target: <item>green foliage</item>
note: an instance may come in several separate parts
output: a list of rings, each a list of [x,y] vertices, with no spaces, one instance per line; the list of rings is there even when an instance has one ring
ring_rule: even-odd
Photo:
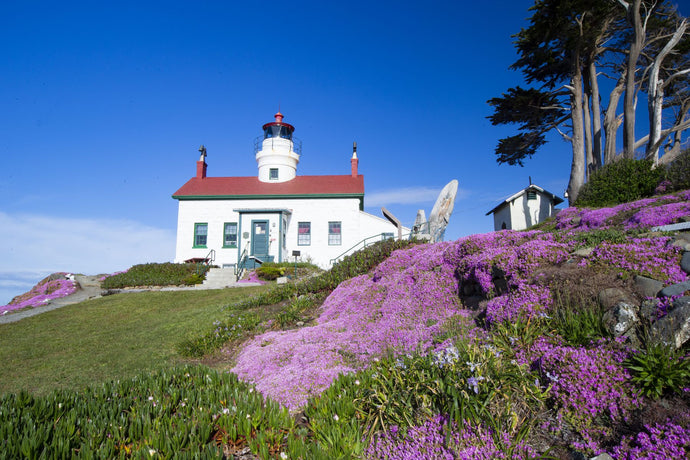
[[[326,293],[318,293],[314,294],[306,294],[301,296],[289,303],[285,309],[278,313],[276,320],[278,324],[282,329],[292,325],[297,322],[307,319],[304,316],[307,312],[321,305],[326,296]]]
[[[200,358],[210,351],[218,349],[228,342],[232,340],[244,339],[260,332],[262,322],[260,317],[254,313],[248,312],[246,313],[232,313],[223,321],[218,320],[213,323],[214,330],[202,335],[185,339],[176,346],[177,352],[186,357]]]
[[[281,276],[285,275],[286,268],[278,266],[272,263],[263,263],[260,267],[256,269],[257,276],[264,280],[274,280]]]
[[[193,285],[202,284],[204,280],[204,276],[200,275],[196,273],[194,273],[190,275],[190,276],[183,280],[183,284],[188,285]]]
[[[525,436],[529,431],[536,412],[544,407],[547,393],[534,384],[535,378],[526,367],[501,357],[502,350],[494,346],[463,342],[457,346],[424,356],[416,354],[396,358],[392,356],[375,363],[367,370],[339,377],[320,397],[310,400],[305,411],[316,439],[328,455],[360,455],[365,444],[365,439],[394,425],[403,430],[422,423],[438,413],[449,415],[452,420],[459,422],[467,421],[486,424],[498,433],[508,433],[512,436]]]
[[[681,393],[683,389],[690,386],[690,359],[682,356],[681,352],[669,346],[658,344],[648,344],[644,350],[631,356],[623,365],[631,372],[633,383],[648,397],[656,399],[671,393]]]
[[[387,239],[356,252],[334,265],[330,270],[296,283],[282,284],[256,296],[250,297],[227,308],[233,311],[242,310],[268,305],[273,305],[305,295],[319,294],[324,296],[329,293],[345,280],[368,272],[389,256],[394,250],[404,248],[416,243],[416,241]],[[215,330],[194,338],[188,339],[178,345],[177,350],[184,356],[200,357],[219,348],[225,343],[221,337],[215,337]],[[299,315],[288,306],[278,320],[282,327],[297,320]]]
[[[635,160],[622,158],[617,161],[607,165],[592,173],[587,183],[581,188],[575,206],[600,207],[614,205],[628,202],[653,195],[656,188],[663,176],[663,168],[653,168],[652,160]]]
[[[589,301],[581,296],[575,296],[566,292],[554,291],[554,305],[550,324],[561,337],[570,345],[585,346],[602,337],[610,338],[612,336],[603,323],[603,311],[597,302]]]
[[[165,263],[149,263],[132,266],[128,271],[110,276],[106,278],[102,281],[102,287],[106,289],[114,289],[127,287],[144,286],[160,286],[190,284],[197,284],[196,281],[204,278],[206,273],[210,267],[206,265]],[[197,275],[195,278],[191,275]]]
[[[262,458],[276,458],[286,447],[286,440],[299,447],[303,443],[287,410],[268,400],[231,374],[221,374],[204,367],[183,367],[139,376],[130,380],[113,382],[79,391],[58,391],[42,397],[34,397],[25,392],[0,396],[0,444],[3,458],[149,458],[155,456],[165,458],[222,458],[224,448],[240,449],[247,446]]]
[[[670,187],[666,189],[666,192],[690,189],[690,148],[685,148],[671,164],[667,165],[665,172],[664,179],[670,183]]]
[[[605,241],[611,243],[618,244],[627,243],[629,236],[626,232],[620,229],[612,228],[606,229],[597,229],[588,231],[578,232],[574,235],[570,235],[567,237],[572,239],[577,243],[578,247],[594,247]]]

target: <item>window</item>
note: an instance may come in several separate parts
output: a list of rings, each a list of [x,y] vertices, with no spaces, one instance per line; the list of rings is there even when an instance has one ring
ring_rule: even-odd
[[[278,168],[270,168],[269,171],[269,179],[272,180],[278,180],[278,175],[279,171]]]
[[[383,233],[382,234],[382,239],[385,240],[390,239],[394,239],[394,233],[385,232]]]
[[[205,248],[207,244],[207,237],[208,223],[195,223],[194,236],[194,243],[193,247],[201,247]]]
[[[535,200],[537,199],[537,195],[536,191],[532,190],[529,190],[527,193],[527,199],[530,200]]]
[[[237,223],[231,222],[233,223],[224,223],[224,234],[223,247],[230,248],[237,248],[237,238],[238,230]]]
[[[341,245],[342,241],[341,236],[341,221],[335,222],[328,222],[328,245]]]
[[[311,222],[298,222],[298,246],[306,246],[310,245],[311,241]]]

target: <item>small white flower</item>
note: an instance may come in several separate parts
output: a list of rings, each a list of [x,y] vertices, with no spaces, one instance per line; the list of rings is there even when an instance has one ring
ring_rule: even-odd
[[[360,385],[360,381],[359,380],[355,380],[355,385]]]
[[[149,396],[148,399],[149,401],[153,401],[154,397],[153,399],[153,396]]]
[[[336,413],[333,417],[334,420],[337,421],[339,420],[339,417]]]
[[[250,414],[247,414],[246,417],[247,419],[251,418]]]
[[[222,411],[223,414],[228,414],[230,411],[230,409],[226,408],[225,407]]]
[[[150,456],[153,456],[156,452],[156,450],[154,449],[149,449],[149,451],[148,451]]]
[[[288,455],[286,453],[282,452],[280,454],[280,458],[284,460],[288,458]]]
[[[249,389],[249,393],[251,393],[255,390],[252,388],[251,388]]]

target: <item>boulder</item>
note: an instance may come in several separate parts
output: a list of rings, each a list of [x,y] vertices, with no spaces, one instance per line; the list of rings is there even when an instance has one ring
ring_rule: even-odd
[[[637,306],[624,302],[619,302],[613,307],[604,312],[603,321],[610,333],[616,337],[622,336],[635,327],[639,322],[639,318],[637,314]]]
[[[644,276],[636,275],[634,281],[636,286],[644,297],[656,297],[663,288],[664,287],[662,282]]]
[[[593,253],[594,249],[593,247],[584,247],[586,248],[581,248],[573,252],[572,255],[582,257],[589,257]]]
[[[497,296],[505,294],[509,290],[505,272],[501,269],[493,265],[492,270],[492,281],[494,285],[494,290]]]
[[[613,460],[613,458],[607,453],[602,453],[602,454],[595,456],[597,457],[593,457],[589,460]]]
[[[690,338],[690,297],[677,298],[674,302],[674,308],[665,316],[656,321],[650,328],[650,338],[653,342],[672,346],[677,349],[683,346]]]
[[[690,290],[690,280],[686,281],[669,286],[666,287],[661,290],[658,295],[660,297],[666,297],[682,295],[686,291]]]
[[[681,267],[684,272],[688,274],[690,274],[690,251],[686,250],[683,254],[681,260]]]
[[[639,317],[644,320],[650,323],[656,321],[659,301],[658,299],[649,299],[642,302],[640,306],[639,313]]]
[[[612,308],[620,303],[624,303],[632,305],[636,303],[631,300],[623,290],[618,288],[608,288],[599,292],[598,297],[599,304],[601,305],[602,309],[607,310]]]

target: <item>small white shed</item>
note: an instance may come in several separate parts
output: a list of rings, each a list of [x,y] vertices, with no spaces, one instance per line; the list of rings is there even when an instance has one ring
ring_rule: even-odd
[[[485,214],[487,215],[494,214],[494,230],[510,229],[515,230],[523,230],[539,223],[550,217],[555,215],[556,211],[555,206],[563,202],[563,199],[553,194],[534,184],[530,184],[529,186],[511,196]]]

